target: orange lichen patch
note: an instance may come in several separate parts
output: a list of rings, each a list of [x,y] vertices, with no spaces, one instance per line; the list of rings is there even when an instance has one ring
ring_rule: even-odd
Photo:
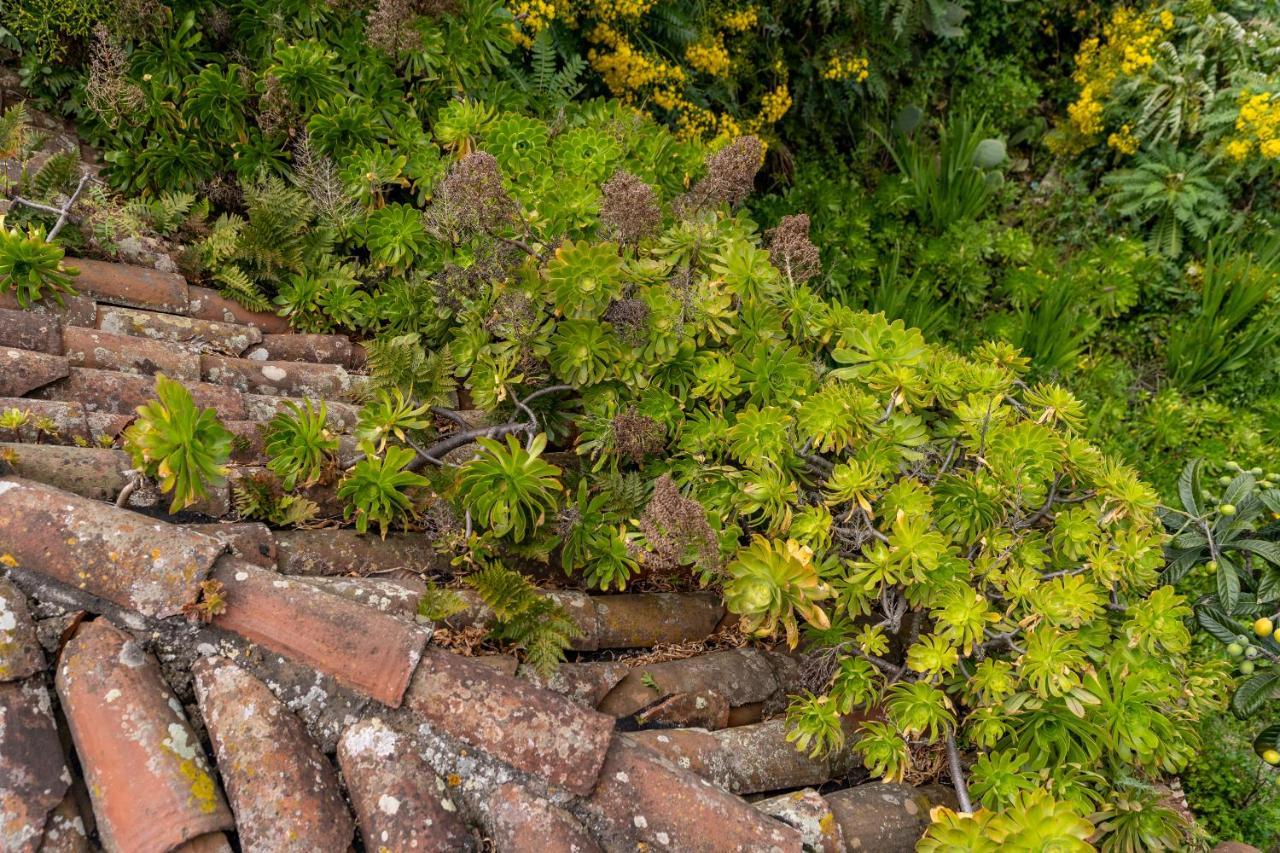
[[[72,737],[85,774],[104,847],[120,850],[167,850],[200,835],[233,828],[232,816],[221,796],[198,739],[189,727],[180,704],[162,680],[158,663],[136,640],[102,620],[82,623],[64,649],[56,681]]]

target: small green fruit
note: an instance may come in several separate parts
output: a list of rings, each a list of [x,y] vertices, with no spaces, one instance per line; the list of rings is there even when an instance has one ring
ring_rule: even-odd
[[[1239,666],[1239,672],[1245,676],[1249,676],[1254,673],[1255,667],[1254,663],[1250,660],[1244,660]]]
[[[1275,627],[1271,619],[1266,617],[1262,617],[1255,621],[1253,627],[1254,633],[1259,637],[1266,637],[1274,632]]]
[[[1252,645],[1244,649],[1244,655],[1247,660],[1255,660],[1260,654],[1258,647]]]
[[[1233,479],[1230,475],[1225,475],[1219,478],[1220,484],[1225,486],[1230,484]]]
[[[1260,477],[1264,473],[1262,467],[1255,467],[1250,469],[1249,473],[1256,477]]]
[[[1228,461],[1225,465],[1226,469],[1232,471],[1240,471],[1241,467],[1238,462],[1232,461]]]
[[[1234,657],[1240,657],[1243,653],[1243,646],[1238,643],[1233,642],[1228,645],[1226,650],[1229,656]]]
[[[1207,572],[1211,575],[1215,574],[1218,570],[1218,565],[1216,561],[1212,560],[1205,565]]]
[[[1236,513],[1236,507],[1232,504],[1223,504],[1218,507],[1220,514],[1227,516],[1234,516]]]
[[[1249,637],[1243,634],[1239,634],[1235,636],[1235,641],[1243,647],[1249,646],[1251,641]]]
[[[1272,481],[1280,480],[1280,473],[1268,472],[1265,477],[1265,479]]]
[[[1280,752],[1273,748],[1263,751],[1261,756],[1263,760],[1272,765],[1280,764]]]

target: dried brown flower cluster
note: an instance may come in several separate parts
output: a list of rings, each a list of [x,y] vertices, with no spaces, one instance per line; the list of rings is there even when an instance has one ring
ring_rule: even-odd
[[[629,346],[638,347],[642,346],[648,341],[650,308],[643,300],[631,298],[618,300],[610,304],[603,316],[604,320],[612,325],[615,332],[622,341]]]
[[[434,16],[454,10],[456,6],[455,0],[377,0],[367,19],[366,36],[370,45],[393,56],[397,56],[423,48],[422,35],[415,25],[415,19],[424,16]]]
[[[706,164],[707,174],[676,202],[678,210],[683,214],[723,203],[735,208],[753,192],[755,177],[763,162],[764,147],[760,140],[754,136],[737,137],[728,145],[708,158]]]
[[[140,109],[144,102],[144,92],[128,78],[129,59],[123,47],[113,36],[105,25],[99,24],[94,31],[94,40],[90,55],[88,76],[84,89],[87,106],[107,124],[114,127]]]
[[[615,447],[619,455],[636,463],[642,462],[646,456],[661,451],[665,442],[665,428],[655,420],[639,413],[634,407],[613,417],[611,426]]]
[[[768,230],[765,235],[770,254],[770,260],[777,269],[798,285],[820,274],[822,269],[819,249],[809,238],[810,219],[807,214],[783,216],[776,228]]]
[[[655,483],[652,497],[639,521],[639,528],[650,548],[642,556],[645,566],[658,571],[672,571],[687,563],[692,553],[700,563],[709,566],[717,565],[719,558],[716,537],[706,519],[705,510],[698,501],[683,496],[669,475],[663,474]]]
[[[600,217],[611,237],[624,244],[634,243],[656,231],[661,222],[661,213],[656,194],[650,186],[638,177],[620,169],[604,186]]]
[[[516,213],[516,204],[504,188],[498,160],[486,152],[477,151],[469,154],[453,166],[439,187],[436,200],[431,209],[431,221],[435,228],[456,237],[491,231],[512,220]]]

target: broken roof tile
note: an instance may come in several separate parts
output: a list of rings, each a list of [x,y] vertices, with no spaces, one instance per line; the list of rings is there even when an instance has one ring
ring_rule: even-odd
[[[721,693],[729,702],[731,708],[760,706],[780,688],[774,671],[762,653],[754,649],[744,648],[717,651],[682,659],[657,663],[633,669],[601,702],[599,710],[618,716],[629,716],[639,711],[661,696],[682,692],[694,692],[710,689]],[[657,685],[657,692],[646,683],[646,679]]]
[[[202,534],[210,536],[226,544],[232,555],[251,563],[267,568],[275,568],[277,557],[275,540],[270,529],[264,524],[257,522],[212,522],[208,523],[190,525],[190,529]]]
[[[679,643],[704,640],[714,632],[725,612],[718,595],[700,592],[656,592],[596,596],[592,599],[598,614],[598,648],[622,648],[647,647],[663,643]]]
[[[793,827],[801,834],[806,850],[815,853],[843,853],[846,849],[840,825],[836,819],[829,805],[817,791],[811,788],[806,788],[797,791],[752,803],[758,810]]]
[[[38,390],[42,399],[79,402],[89,411],[132,415],[137,408],[155,398],[155,378],[90,368],[72,367],[64,377]],[[245,409],[241,395],[233,389],[202,382],[183,382],[197,406],[214,409],[221,419],[245,419]],[[22,396],[6,392],[5,396]]]
[[[35,624],[30,613],[26,597],[18,587],[7,579],[0,577],[0,682],[22,679],[40,672],[45,668],[45,659],[36,634]]]
[[[86,826],[73,788],[67,792],[59,803],[48,816],[41,845],[39,849],[40,853],[89,853],[90,848]]]
[[[401,568],[417,574],[424,574],[446,565],[448,561],[435,551],[429,538],[420,534],[393,533],[383,539],[373,535],[362,535],[353,530],[332,528],[312,530],[281,530],[276,533],[281,573],[314,576],[361,575],[376,571]]]
[[[712,731],[690,728],[631,732],[627,737],[659,754],[678,766],[689,770],[731,792],[742,794],[821,784],[845,774],[858,764],[852,750],[846,748],[829,758],[811,758],[788,741],[785,720],[780,718],[759,723]]]
[[[48,692],[40,680],[32,678],[20,681],[0,682],[0,837],[3,841],[3,849],[9,853],[33,853],[39,849],[48,816],[62,800],[69,787],[71,778],[66,767]]]
[[[61,356],[0,345],[0,397],[21,397],[68,375],[70,368],[67,358]]]
[[[377,717],[356,723],[345,731],[338,746],[337,755],[367,851],[467,851],[475,848],[474,839],[461,818],[443,783],[419,753],[408,735],[395,731]]]
[[[0,308],[24,312],[44,316],[58,317],[64,325],[76,325],[90,327],[94,326],[97,308],[95,301],[90,297],[66,294],[61,294],[62,304],[50,299],[41,300],[23,308],[18,305],[15,295],[9,292],[0,292]]]
[[[200,356],[201,366],[201,378],[208,382],[226,386],[245,393],[323,399],[345,397],[363,380],[349,373],[340,365],[282,361],[261,361],[208,354]]]
[[[188,286],[186,280],[180,275],[149,268],[87,259],[69,258],[67,263],[80,269],[80,273],[73,284],[78,292],[90,295],[102,303],[183,313],[188,310]]]
[[[351,842],[355,828],[341,794],[334,768],[308,735],[301,721],[273,695],[266,685],[224,657],[206,657],[192,665],[197,700],[210,735],[218,767],[235,817],[240,842],[245,850],[278,853],[285,851],[344,851]]]
[[[404,621],[234,558],[220,560],[212,576],[224,585],[227,609],[213,619],[214,626],[233,632],[264,647],[333,676],[340,683],[350,686],[391,707],[398,707],[430,634]]]
[[[264,335],[259,344],[243,354],[244,358],[256,361],[288,361],[350,365],[352,360],[352,344],[347,336],[335,334],[286,333]]]
[[[68,327],[62,330],[63,352],[72,366],[107,370],[148,377],[161,373],[172,379],[184,382],[194,382],[200,379],[199,356],[168,342],[77,327]]]
[[[0,412],[15,409],[27,413],[33,418],[46,418],[53,422],[54,432],[38,432],[40,442],[73,445],[78,438],[95,445],[100,436],[117,437],[132,419],[127,415],[117,415],[95,412],[87,412],[79,402],[71,402],[12,397],[2,397],[0,401]],[[37,439],[37,432],[33,423],[18,430],[18,437],[28,441]],[[3,438],[11,439],[15,437],[13,431],[5,431]]]
[[[171,853],[235,853],[224,833],[217,832],[199,836],[175,848]]]
[[[635,722],[645,728],[687,727],[710,730],[724,729],[728,724],[730,711],[728,702],[723,695],[713,690],[676,693],[658,700],[635,715]]]
[[[156,619],[180,614],[186,603],[196,600],[200,586],[225,546],[219,541],[180,525],[166,524],[129,511],[15,477],[0,478],[0,553],[8,554],[20,566]]]
[[[598,853],[600,848],[575,818],[566,811],[535,795],[518,783],[510,782],[498,787],[489,801],[490,821],[490,834],[496,849],[502,851],[515,851],[524,848],[535,840],[540,853]]]
[[[606,661],[563,662],[552,676],[544,678],[529,666],[522,666],[518,671],[521,678],[562,695],[574,702],[594,709],[615,685],[629,672],[630,668],[625,661]]]
[[[96,327],[101,331],[181,345],[193,352],[208,350],[235,355],[239,355],[262,340],[262,332],[255,327],[237,323],[230,323],[153,311],[102,305],[98,310]]]
[[[134,639],[101,619],[81,624],[64,649],[57,673],[57,689],[88,786],[102,843],[108,851],[164,851],[204,834],[234,828],[231,816],[199,742],[187,722],[181,706],[162,679],[157,661]]]
[[[55,315],[39,314],[29,311],[0,308],[0,345],[14,348],[39,351],[57,355],[62,354],[61,322]]]
[[[873,782],[823,795],[841,828],[846,849],[872,850],[887,853],[911,853],[931,821],[930,810],[939,804],[957,808],[954,792],[939,785],[931,785],[918,788],[906,784]]]
[[[798,831],[761,813],[742,799],[708,783],[688,771],[669,765],[650,751],[621,737],[615,738],[602,769],[598,785],[581,807],[582,816],[608,849],[645,849],[679,851],[683,853],[720,853],[724,851],[751,851],[755,853],[799,853],[803,844]]]
[[[496,757],[512,767],[579,794],[587,794],[593,787],[612,734],[613,719],[576,705],[558,695],[521,680],[495,672],[492,668],[437,648],[428,648],[405,696],[405,704],[434,727]]]
[[[264,333],[280,333],[289,331],[288,320],[273,313],[252,311],[208,288],[191,285],[188,289],[189,305],[188,316],[201,319],[252,326]]]

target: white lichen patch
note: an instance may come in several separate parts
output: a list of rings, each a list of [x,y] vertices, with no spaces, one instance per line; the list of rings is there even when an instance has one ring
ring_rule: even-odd
[[[389,816],[393,816],[397,814],[401,805],[401,801],[397,798],[388,794],[382,794],[378,800],[377,806],[380,811]]]

